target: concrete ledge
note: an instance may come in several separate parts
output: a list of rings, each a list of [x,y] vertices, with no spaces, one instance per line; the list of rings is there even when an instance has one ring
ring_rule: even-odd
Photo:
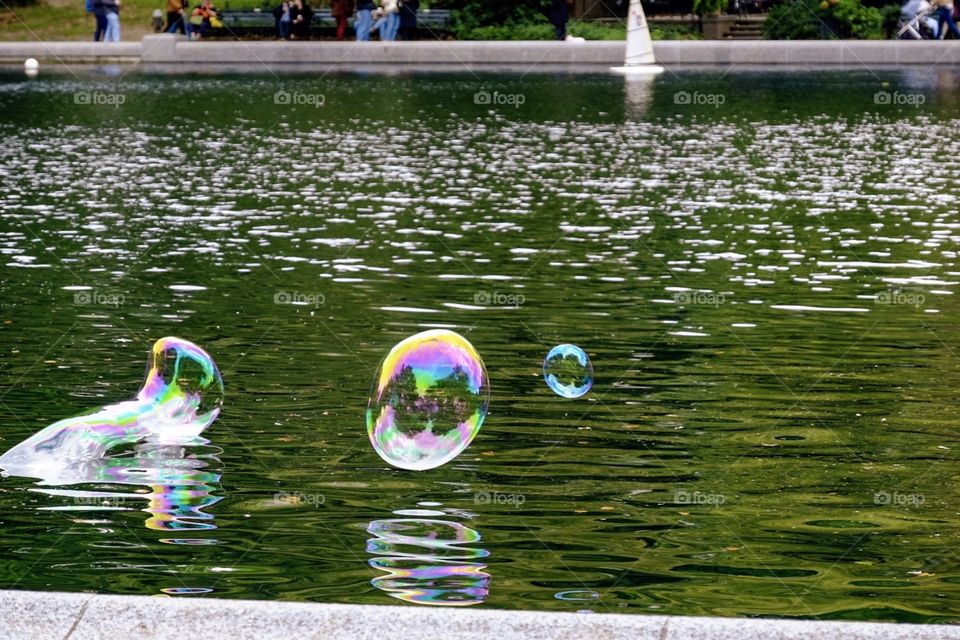
[[[270,66],[296,64],[343,66],[447,65],[454,68],[513,65],[531,66],[546,65],[602,65],[621,64],[624,57],[625,46],[624,42],[598,42],[578,43],[540,41],[528,42],[464,42],[442,41],[396,42],[307,42],[189,41],[177,38],[172,46],[154,46],[148,52],[146,38],[144,61],[152,63],[239,63]],[[153,36],[155,42],[176,36]]]
[[[622,64],[625,48],[624,42],[597,41],[582,43],[552,42],[473,42],[437,41],[369,43],[316,41],[306,42],[209,40],[193,43],[178,35],[147,35],[142,42],[103,43],[83,42],[0,42],[0,62],[20,63],[31,56],[45,63],[123,62],[178,66],[195,65],[248,65],[267,69],[308,65],[348,69],[359,67],[391,68],[410,67],[478,70],[516,66],[525,70],[555,67],[591,70]],[[836,41],[658,41],[654,46],[657,59],[663,66],[853,66],[960,65],[960,41]]]
[[[34,42],[0,42],[0,61],[17,62],[21,63],[28,58],[35,58],[43,62],[75,63],[82,62],[132,61],[140,58],[143,43],[137,42],[103,43],[85,42]]]
[[[22,640],[64,638],[72,640],[126,638],[166,640],[172,636],[210,640],[295,640],[301,638],[357,640],[395,638],[457,638],[461,640],[510,640],[521,638],[552,640],[590,640],[597,638],[616,640],[809,640],[841,638],[848,640],[944,640],[960,638],[960,627],[948,626],[752,619],[733,619],[602,614],[555,613],[413,606],[372,606],[207,599],[0,591],[0,637]]]
[[[954,65],[960,62],[960,41],[913,41],[818,40],[806,41],[659,41],[654,47],[658,62],[663,65],[720,65],[724,66],[755,65],[789,65],[794,66],[815,65],[830,66],[834,65],[851,66]]]

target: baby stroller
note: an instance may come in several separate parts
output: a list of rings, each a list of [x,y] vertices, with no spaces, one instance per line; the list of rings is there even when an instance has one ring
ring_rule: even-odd
[[[907,0],[901,8],[901,16],[900,27],[897,33],[897,39],[937,39],[938,21],[936,16],[938,9],[925,0]]]

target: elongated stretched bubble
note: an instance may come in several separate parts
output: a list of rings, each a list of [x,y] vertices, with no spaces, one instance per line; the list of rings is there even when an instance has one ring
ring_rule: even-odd
[[[479,431],[488,410],[489,400],[489,380],[482,360],[470,342],[455,332],[444,330],[430,330],[409,337],[392,348],[378,369],[366,416],[368,434],[374,449],[389,464],[403,469],[424,470],[440,466],[456,457],[467,447]]]
[[[148,362],[146,378],[135,399],[105,406],[88,414],[59,421],[45,428],[0,456],[0,467],[8,475],[42,478],[47,484],[64,484],[77,475],[72,469],[87,462],[102,458],[109,449],[124,443],[150,442],[161,444],[188,443],[199,436],[219,415],[223,400],[223,382],[215,363],[205,351],[191,342],[173,337],[159,339],[154,345]]]

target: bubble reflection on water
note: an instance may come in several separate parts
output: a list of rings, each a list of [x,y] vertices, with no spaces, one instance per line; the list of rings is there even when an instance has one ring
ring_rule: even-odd
[[[481,541],[481,535],[477,531],[458,522],[433,518],[403,518],[372,521],[366,530],[375,536],[367,541],[367,552],[375,556],[368,561],[370,566],[387,574],[371,581],[372,585],[393,597],[410,602],[442,606],[468,606],[482,603],[488,595],[491,578],[484,570],[487,565],[476,561],[490,555],[488,551],[475,545]]]

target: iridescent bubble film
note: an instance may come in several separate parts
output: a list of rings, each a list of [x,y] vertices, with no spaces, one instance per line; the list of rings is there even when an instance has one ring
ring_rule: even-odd
[[[396,467],[412,470],[425,470],[443,465],[461,453],[477,434],[488,411],[489,399],[489,382],[486,370],[480,356],[469,342],[457,333],[446,330],[430,330],[411,336],[393,347],[378,369],[373,392],[369,400],[366,417],[368,434],[375,450],[385,461]]]
[[[479,561],[490,555],[487,550],[474,546],[482,540],[477,531],[460,523],[437,519],[415,518],[373,520],[366,530],[375,536],[367,541],[367,551],[374,556],[368,561],[370,566],[386,574],[371,580],[373,586],[396,598],[409,602],[439,606],[467,606],[483,603],[489,592],[490,575],[485,571],[486,565]]]
[[[67,463],[55,472],[51,472],[32,491],[52,496],[72,499],[65,504],[36,507],[41,511],[87,512],[110,511],[141,511],[149,515],[144,524],[149,529],[164,531],[198,531],[216,529],[213,514],[204,510],[222,499],[214,493],[220,490],[220,474],[208,467],[219,462],[215,454],[220,450],[201,437],[189,446],[145,442],[137,444],[129,454],[113,454],[93,460]],[[216,540],[182,538],[159,540],[171,544],[208,544]],[[52,484],[62,488],[51,489],[44,486]]]
[[[554,347],[550,350],[544,360],[543,367],[543,375],[547,384],[556,394],[566,398],[578,398],[587,393],[592,387],[594,371],[588,356],[582,349],[575,345],[569,344],[562,344]]]
[[[165,445],[191,443],[218,417],[223,399],[223,384],[219,371],[210,356],[194,343],[168,336],[159,340],[154,344],[148,364],[146,378],[135,399],[106,406],[85,415],[59,421],[45,428],[0,456],[0,467],[8,475],[42,478],[45,484],[69,484],[79,477],[85,477],[84,465],[104,457],[108,450],[118,445],[143,442]]]

